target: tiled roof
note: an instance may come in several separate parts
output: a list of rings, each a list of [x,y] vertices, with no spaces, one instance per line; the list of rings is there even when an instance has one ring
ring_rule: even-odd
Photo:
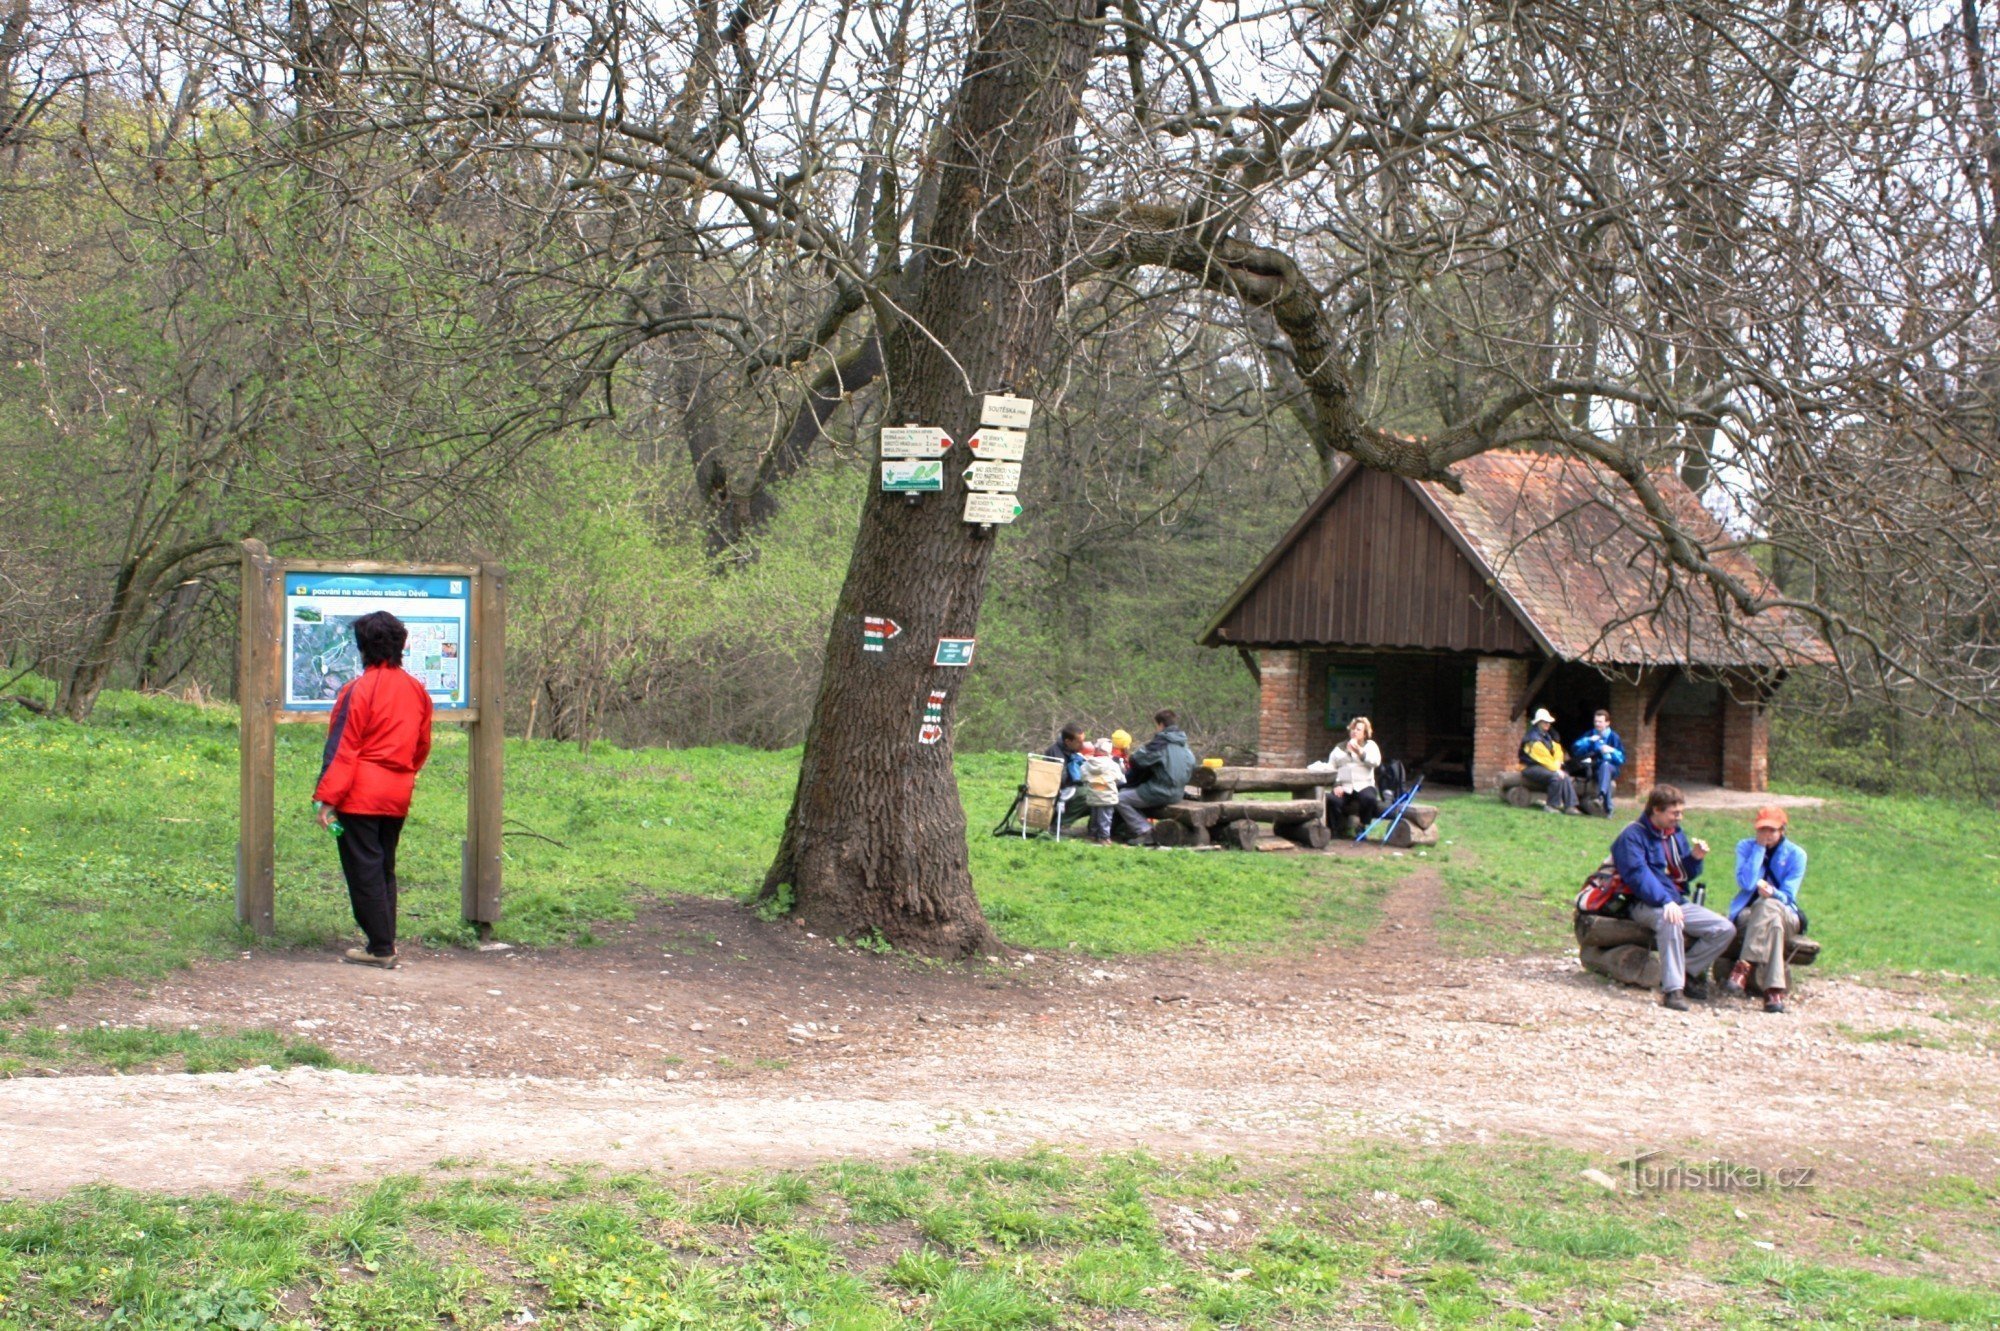
[[[1802,615],[1779,609],[1746,618],[1703,579],[1667,565],[1647,542],[1648,520],[1620,479],[1593,464],[1565,456],[1498,451],[1473,458],[1453,468],[1465,487],[1459,494],[1436,482],[1411,482],[1458,534],[1535,632],[1559,657],[1602,665],[1694,664],[1715,667],[1780,667],[1832,660],[1830,651]],[[1760,594],[1772,589],[1767,577],[1675,474],[1662,472],[1654,477],[1684,532],[1716,564]]]

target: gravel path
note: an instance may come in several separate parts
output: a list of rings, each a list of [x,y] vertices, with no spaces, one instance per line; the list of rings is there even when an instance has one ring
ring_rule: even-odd
[[[1764,1165],[1815,1164],[1827,1180],[1937,1171],[2000,1174],[2000,1071],[1992,1029],[1940,1018],[1936,994],[1812,980],[1784,1018],[1722,1002],[1681,1017],[1580,971],[1572,956],[1464,961],[1436,954],[1428,926],[1439,888],[1427,875],[1398,889],[1370,946],[1234,965],[1183,959],[1114,965],[1026,956],[972,970],[946,970],[863,956],[751,924],[714,903],[679,903],[601,953],[435,955],[387,975],[293,954],[259,955],[150,992],[92,996],[66,1014],[70,1021],[290,1028],[383,1071],[375,1076],[302,1069],[207,1075],[25,1077],[0,1084],[0,1191],[47,1196],[93,1180],[161,1190],[240,1189],[259,1179],[336,1185],[452,1159],[499,1164],[599,1162],[621,1168],[708,1169],[943,1149],[1008,1150],[1040,1142],[1285,1154],[1364,1134],[1427,1142],[1523,1137],[1581,1146],[1610,1159],[1648,1147]]]

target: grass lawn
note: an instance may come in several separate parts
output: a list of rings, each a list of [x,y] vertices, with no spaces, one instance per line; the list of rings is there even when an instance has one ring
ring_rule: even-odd
[[[30,992],[57,993],[89,980],[155,975],[195,957],[252,945],[233,923],[238,753],[234,710],[112,693],[83,727],[0,706],[0,998],[19,1016]],[[758,885],[778,842],[796,774],[797,754],[734,749],[648,751],[511,741],[507,745],[506,895],[500,937],[526,943],[589,943],[593,925],[626,919],[648,898],[669,894],[748,897]],[[1149,852],[988,837],[1011,799],[1023,766],[1018,754],[972,754],[958,761],[976,886],[1002,938],[1024,947],[1138,953],[1197,946],[1254,948],[1312,936],[1358,936],[1404,861],[1377,866],[1307,857]],[[277,945],[320,946],[354,932],[332,845],[308,812],[324,731],[316,725],[284,725],[278,729]],[[459,845],[464,829],[466,740],[459,727],[442,725],[403,840],[401,929],[434,945],[471,941],[459,917]]]
[[[444,1163],[425,1176],[391,1179],[342,1199],[273,1191],[243,1199],[154,1197],[94,1188],[53,1203],[0,1202],[0,1328],[317,1328],[328,1331],[521,1326],[639,1331],[681,1327],[984,1331],[1039,1327],[1713,1327],[1994,1326],[2000,1301],[1984,1278],[1996,1260],[1998,1191],[1968,1178],[1948,1178],[1902,1195],[1821,1187],[1806,1192],[1612,1194],[1578,1177],[1588,1158],[1547,1148],[1489,1146],[1435,1151],[1381,1147],[1289,1166],[1040,1152],[1016,1159],[941,1157],[899,1167],[847,1162],[808,1171],[689,1179],[640,1174],[480,1175]]]
[[[1817,971],[1945,973],[2000,978],[2000,814],[1978,805],[1930,800],[1829,794],[1824,808],[1791,810],[1791,835],[1809,854],[1803,898],[1813,933],[1827,948]],[[1552,816],[1535,809],[1518,810],[1490,796],[1444,796],[1440,858],[1453,907],[1450,932],[1462,947],[1572,948],[1569,912],[1582,881],[1608,854],[1610,841],[1638,811],[1628,801],[1611,820]],[[1691,811],[1684,821],[1690,835],[1710,842],[1709,905],[1725,910],[1734,893],[1735,845],[1750,834],[1750,813]]]

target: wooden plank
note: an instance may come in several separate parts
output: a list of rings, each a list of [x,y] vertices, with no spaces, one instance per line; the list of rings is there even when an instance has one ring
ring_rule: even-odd
[[[275,864],[275,726],[273,716],[277,687],[280,577],[264,543],[250,539],[241,544],[237,691],[239,704],[239,838],[237,852],[236,919],[264,938],[274,934]]]
[[[274,723],[281,725],[314,724],[326,725],[330,711],[308,711],[291,709],[275,708],[273,712]],[[468,724],[478,722],[480,715],[478,708],[457,708],[453,709],[436,709],[433,713],[433,724],[455,723]]]
[[[1227,767],[1218,768],[1197,767],[1189,780],[1189,784],[1205,792],[1224,791],[1266,791],[1310,789],[1333,785],[1333,773],[1329,771],[1314,771],[1302,768]]]
[[[505,629],[505,569],[497,564],[484,564],[478,571],[473,601],[471,633],[472,701],[483,719],[469,726],[468,829],[463,852],[461,899],[463,917],[476,925],[483,938],[500,918],[502,875],[503,764],[504,714],[502,691]]]
[[[1325,804],[1317,799],[1257,801],[1239,800],[1219,801],[1213,806],[1218,810],[1215,821],[1221,823],[1242,819],[1263,823],[1289,823],[1313,821],[1323,819]]]
[[[1207,828],[1215,826],[1221,819],[1222,802],[1203,802],[1179,801],[1165,807],[1158,816],[1163,819],[1171,820],[1191,828]]]
[[[1257,837],[1252,847],[1255,851],[1264,853],[1296,851],[1299,847],[1290,840],[1274,834],[1268,834]]]
[[[414,564],[377,561],[285,561],[277,566],[281,573],[353,573],[458,577],[469,578],[477,576],[482,570],[479,565],[439,564]]]
[[[1325,849],[1331,842],[1331,832],[1324,820],[1276,825],[1274,831],[1301,847],[1317,850]]]
[[[1393,848],[1406,848],[1432,846],[1439,844],[1439,834],[1436,828],[1418,828],[1406,821],[1398,824],[1385,840],[1384,844]]]

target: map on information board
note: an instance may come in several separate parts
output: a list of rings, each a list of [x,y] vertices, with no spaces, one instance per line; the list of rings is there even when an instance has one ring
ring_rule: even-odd
[[[436,706],[453,709],[468,706],[466,690],[472,581],[466,577],[295,571],[284,575],[284,709],[289,710],[330,710],[341,686],[361,673],[362,663],[351,629],[355,619],[381,609],[394,614],[409,630],[402,666],[423,683]]]

